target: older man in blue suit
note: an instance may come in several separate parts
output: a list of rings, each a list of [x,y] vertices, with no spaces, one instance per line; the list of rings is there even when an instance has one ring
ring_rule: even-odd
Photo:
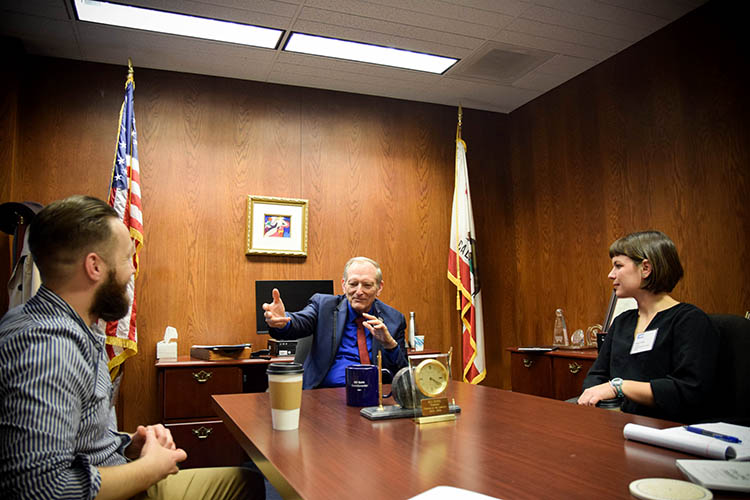
[[[263,304],[265,320],[273,337],[279,339],[296,339],[313,335],[313,341],[310,353],[305,362],[303,384],[304,389],[345,386],[345,367],[355,364],[376,362],[378,351],[382,352],[383,366],[393,373],[406,365],[405,331],[406,323],[403,314],[377,299],[383,288],[382,272],[377,262],[365,257],[355,257],[346,262],[342,280],[343,295],[316,294],[311,297],[307,306],[299,312],[287,313],[278,290],[272,290],[273,302]]]

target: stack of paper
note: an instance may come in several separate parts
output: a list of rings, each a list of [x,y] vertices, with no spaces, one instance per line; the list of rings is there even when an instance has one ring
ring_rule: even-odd
[[[750,492],[750,462],[727,461],[678,459],[676,462],[677,467],[693,482],[710,489],[745,492]]]
[[[733,424],[721,423],[697,424],[696,426],[710,431],[740,438],[741,443],[729,443],[716,438],[689,432],[683,426],[664,429],[657,429],[636,424],[629,423],[624,426],[623,433],[625,438],[709,458],[724,460],[730,459],[743,460],[750,460],[750,428]]]

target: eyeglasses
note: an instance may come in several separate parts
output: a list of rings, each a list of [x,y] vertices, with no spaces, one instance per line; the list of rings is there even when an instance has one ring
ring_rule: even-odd
[[[368,292],[374,290],[377,285],[373,282],[368,282],[348,281],[346,284],[347,288],[355,288],[355,289],[359,287],[363,290]]]

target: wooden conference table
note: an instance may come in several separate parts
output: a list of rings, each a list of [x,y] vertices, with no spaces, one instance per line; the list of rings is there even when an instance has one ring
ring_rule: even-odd
[[[438,485],[455,486],[503,499],[574,498],[631,498],[628,487],[632,480],[650,477],[685,479],[675,465],[675,459],[695,457],[623,439],[622,428],[628,421],[661,428],[677,425],[671,422],[632,415],[454,381],[451,390],[462,412],[455,421],[418,425],[411,419],[390,420],[374,422],[361,417],[358,408],[346,406],[344,388],[303,391],[299,430],[292,431],[272,431],[269,393],[214,395],[214,406],[231,433],[284,498],[323,499],[407,499]]]

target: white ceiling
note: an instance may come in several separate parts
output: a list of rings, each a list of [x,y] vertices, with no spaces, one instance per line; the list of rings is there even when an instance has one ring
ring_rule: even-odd
[[[434,103],[508,113],[610,57],[703,4],[705,0],[229,0],[134,0],[117,2],[280,29],[358,41],[458,58],[459,62],[442,76],[266,49],[257,49],[222,43],[99,25],[76,21],[71,0],[0,0],[0,35],[19,38],[29,54],[124,65],[130,56],[136,69],[142,67],[326,89]]]

